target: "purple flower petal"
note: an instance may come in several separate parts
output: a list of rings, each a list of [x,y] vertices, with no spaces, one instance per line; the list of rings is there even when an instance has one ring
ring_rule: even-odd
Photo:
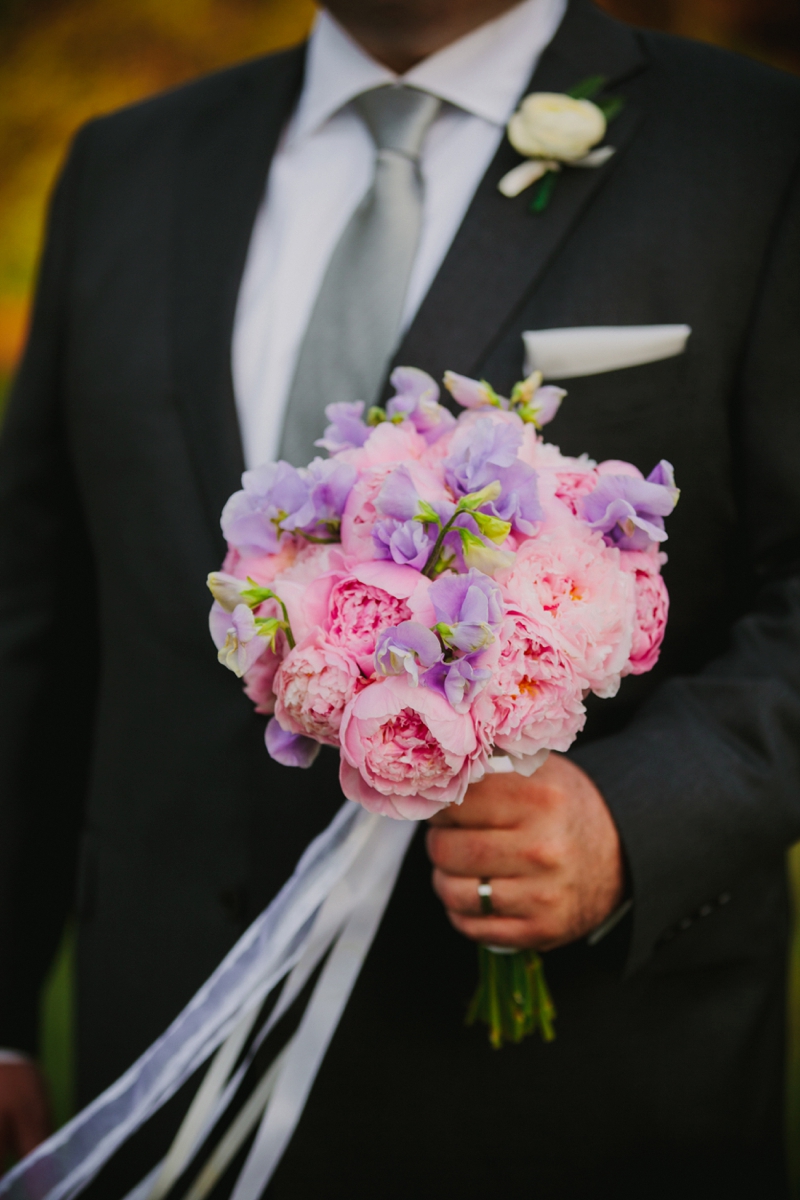
[[[320,752],[321,745],[313,739],[302,735],[290,733],[282,729],[277,720],[273,717],[267,724],[265,734],[265,744],[271,758],[284,766],[306,768],[310,767]]]
[[[468,656],[451,663],[438,662],[423,674],[421,681],[424,685],[437,691],[446,698],[456,712],[462,713],[468,710],[473,700],[486,685],[492,674],[489,669],[474,666]]]
[[[376,508],[386,516],[401,521],[409,521],[420,513],[419,497],[408,468],[404,466],[400,466],[388,475],[375,501]]]
[[[567,393],[564,389],[551,385],[544,385],[537,389],[527,407],[535,416],[536,427],[540,428],[554,419],[559,409],[561,403]]]
[[[581,512],[592,529],[602,532],[607,543],[624,550],[646,550],[652,543],[667,540],[663,518],[673,511],[678,496],[669,464],[662,462],[651,474],[655,479],[643,480],[630,475],[602,475],[595,490],[581,500]],[[661,479],[669,481],[662,484]]]
[[[382,675],[408,673],[414,687],[419,683],[419,666],[429,668],[443,656],[439,640],[431,630],[416,622],[406,621],[382,631],[378,638],[375,653],[376,668]]]
[[[428,527],[414,520],[402,521],[388,518],[376,522],[372,531],[373,542],[379,555],[402,565],[408,565],[420,570],[424,567],[435,543],[435,531],[429,534]]]
[[[483,648],[494,641],[496,629],[503,617],[504,609],[500,588],[487,575],[473,569],[462,575],[444,574],[432,584],[428,593],[439,625],[444,627],[441,631],[448,645],[460,651],[469,653]]]
[[[327,450],[331,455],[341,451],[362,446],[372,431],[363,420],[364,401],[357,402],[341,402],[328,405],[324,411],[330,423],[325,429],[323,438],[317,440],[314,444]]]
[[[455,418],[449,410],[438,403],[439,389],[433,378],[425,372],[413,367],[397,367],[391,375],[391,383],[397,390],[397,394],[389,400],[386,407],[389,417],[406,416],[412,423],[417,431],[430,445],[455,425]]]
[[[472,379],[448,370],[445,372],[444,379],[445,386],[460,406],[470,409],[477,409],[489,406],[497,407],[493,391],[487,386],[485,382]],[[508,407],[508,401],[505,401],[504,407]]]
[[[339,520],[350,492],[357,480],[357,471],[352,465],[334,460],[317,458],[307,468],[306,480],[310,488],[310,499],[313,509],[312,526]]]
[[[444,461],[447,483],[458,496],[478,491],[496,481],[501,484],[501,495],[494,501],[482,506],[482,510],[503,520],[510,521],[515,528],[529,536],[535,532],[535,525],[543,518],[538,496],[538,481],[536,471],[516,457],[522,442],[522,432],[513,425],[497,422],[487,418],[479,420],[455,438],[450,456]]]

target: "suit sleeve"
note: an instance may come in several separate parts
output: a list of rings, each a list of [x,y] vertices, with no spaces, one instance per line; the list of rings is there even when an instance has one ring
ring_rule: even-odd
[[[659,939],[720,893],[735,893],[737,882],[756,869],[778,863],[800,832],[800,353],[800,188],[796,175],[776,224],[752,319],[730,414],[736,442],[742,573],[761,580],[750,611],[732,627],[728,651],[692,677],[674,677],[658,689],[622,733],[579,746],[570,755],[598,784],[616,821],[627,856],[634,899],[634,922],[628,967],[631,971],[646,962]]]
[[[87,782],[97,669],[93,566],[87,532],[70,461],[63,419],[63,366],[68,328],[70,252],[85,136],[79,135],[53,197],[30,335],[0,436],[0,1044],[36,1052],[39,992],[73,903],[83,803]]]

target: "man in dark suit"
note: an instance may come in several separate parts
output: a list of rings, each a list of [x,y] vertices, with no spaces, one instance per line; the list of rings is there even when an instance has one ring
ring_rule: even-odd
[[[563,170],[544,214],[499,193],[496,183],[520,158],[502,139],[427,290],[408,320],[392,361],[486,377],[503,392],[521,375],[521,333],[559,327],[689,324],[685,354],[575,379],[548,436],[566,452],[627,459],[647,470],[662,456],[673,461],[683,497],[669,527],[671,622],[659,667],[592,711],[580,745],[527,782],[500,776],[472,791],[460,813],[428,834],[436,897],[423,833],[415,839],[381,928],[269,1196],[373,1196],[718,1197],[785,1194],[782,1119],[787,927],[786,847],[800,835],[800,370],[798,366],[800,90],[792,79],[710,49],[625,28],[581,0],[572,0],[524,90],[564,92],[594,74],[625,104],[608,133],[616,154],[597,170]],[[244,382],[234,394],[230,354],[267,176],[303,86],[303,47],[223,73],[89,126],[78,136],[54,201],[32,332],[4,428],[0,461],[0,780],[0,963],[0,1044],[34,1053],[37,991],[77,892],[80,1097],[85,1102],[115,1078],[167,1024],[288,875],[300,852],[340,804],[333,753],[301,777],[273,763],[263,751],[263,722],[208,647],[206,575],[223,556],[217,517],[243,470]],[[461,1021],[475,978],[474,938],[543,947],[559,1012],[557,1040],[494,1051]],[[399,74],[511,5],[348,1],[329,8],[366,52]],[[0,1062],[0,1107],[18,1130],[37,1093],[31,1066]],[[480,918],[474,882],[493,876],[499,916]],[[627,897],[633,908],[602,941],[585,939]]]

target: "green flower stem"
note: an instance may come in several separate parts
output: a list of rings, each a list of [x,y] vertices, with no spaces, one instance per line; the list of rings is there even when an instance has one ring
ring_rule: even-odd
[[[442,548],[445,536],[451,529],[457,516],[461,515],[462,510],[459,505],[451,518],[445,525],[441,527],[436,541],[432,550],[422,570],[421,574],[429,578],[433,576]]]
[[[247,582],[252,585],[252,589],[242,594],[244,598],[249,595],[255,604],[259,604],[269,599],[273,599],[278,602],[283,614],[283,626],[290,649],[294,649],[296,644],[293,636],[286,606],[281,597],[269,588],[265,588],[258,584],[251,577],[247,577]]]
[[[517,1043],[538,1031],[545,1042],[550,1042],[556,1037],[553,1024],[556,1013],[546,982],[541,957],[533,950],[518,951],[510,954],[498,953],[481,944],[478,948],[479,972],[479,983],[468,1010],[466,1024],[471,1025],[479,1021],[488,1026],[489,1042],[497,1050],[506,1042]]]

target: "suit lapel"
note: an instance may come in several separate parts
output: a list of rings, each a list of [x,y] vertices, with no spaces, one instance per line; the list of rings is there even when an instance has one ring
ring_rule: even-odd
[[[274,149],[301,87],[305,53],[301,47],[274,58],[242,69],[223,99],[196,114],[182,144],[175,212],[173,294],[173,324],[176,398],[209,517],[216,532],[223,503],[239,485],[244,462],[233,391],[230,356],[235,306],[250,237]]]
[[[424,369],[439,380],[446,368],[473,375],[525,296],[530,293],[576,221],[612,171],[639,122],[640,114],[629,101],[609,128],[608,141],[618,152],[605,166],[595,169],[564,169],[547,210],[539,216],[529,212],[530,192],[509,200],[497,190],[497,181],[521,160],[505,137],[477,192],[437,276],[395,356],[394,363],[411,363]],[[591,75],[604,74],[612,88],[647,65],[635,32],[603,15],[586,0],[572,0],[557,34],[543,54],[527,90],[564,92]]]

